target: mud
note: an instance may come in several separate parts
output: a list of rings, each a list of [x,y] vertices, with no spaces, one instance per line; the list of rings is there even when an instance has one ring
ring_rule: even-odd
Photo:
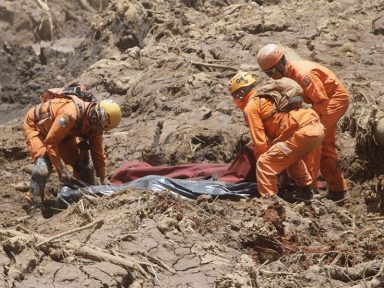
[[[0,210],[1,216],[0,287],[319,287],[362,287],[363,283],[375,287],[382,276],[384,213],[383,202],[382,151],[367,123],[374,124],[373,108],[383,109],[384,79],[380,72],[384,64],[384,7],[381,0],[299,1],[268,1],[196,0],[148,1],[144,0],[10,1],[2,0],[0,4],[0,165]],[[124,116],[121,126],[104,136],[110,174],[126,160],[143,160],[155,165],[199,162],[228,163],[250,138],[241,113],[232,103],[227,91],[228,81],[239,69],[251,71],[261,84],[268,81],[258,68],[255,57],[261,46],[271,42],[278,42],[291,48],[302,57],[317,61],[331,68],[348,88],[353,99],[350,109],[340,124],[337,141],[343,170],[350,186],[348,200],[341,207],[320,197],[325,191],[309,204],[292,204],[279,200],[251,200],[236,202],[220,200],[194,201],[176,198],[170,194],[154,194],[149,191],[123,191],[110,198],[88,198],[46,220],[38,213],[29,217],[21,207],[22,193],[28,190],[31,163],[21,130],[23,114],[36,102],[42,90],[78,81],[84,82],[98,99],[111,98],[121,103]],[[37,245],[44,239],[88,224],[101,218],[104,223],[62,237],[42,246]],[[57,175],[52,174],[47,189],[48,195],[53,196],[59,183]],[[83,249],[89,249],[115,256],[114,260],[89,256]],[[136,268],[130,268],[115,259],[136,262]],[[341,269],[348,267],[361,272],[353,274]]]

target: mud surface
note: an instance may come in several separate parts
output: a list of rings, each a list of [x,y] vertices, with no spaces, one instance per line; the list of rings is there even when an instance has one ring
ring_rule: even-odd
[[[384,188],[381,146],[372,137],[368,119],[372,112],[384,108],[384,78],[381,72],[384,66],[384,6],[382,0],[288,1],[175,0],[171,1],[85,0],[72,1],[44,0],[0,1],[0,166],[0,209],[2,250],[0,254],[0,287],[323,287],[376,287],[383,276],[384,235]],[[198,201],[183,200],[166,193],[160,195],[147,191],[123,191],[110,198],[88,198],[47,220],[39,214],[28,216],[21,207],[22,192],[28,191],[31,164],[20,126],[25,111],[38,101],[39,94],[45,89],[79,81],[84,82],[99,99],[110,98],[119,102],[123,108],[124,118],[119,128],[105,135],[109,174],[127,160],[143,160],[155,165],[195,162],[228,163],[250,138],[242,114],[233,105],[227,91],[228,80],[239,70],[250,70],[261,83],[268,81],[258,69],[255,56],[262,45],[276,41],[295,50],[300,56],[320,62],[334,70],[354,97],[350,110],[340,124],[338,142],[342,167],[351,189],[343,207],[322,198],[324,191],[310,204],[290,204],[283,201],[263,201],[258,199],[236,202],[205,198]],[[89,224],[87,228],[44,243],[49,237]],[[52,174],[46,192],[51,196],[58,184],[57,174]]]

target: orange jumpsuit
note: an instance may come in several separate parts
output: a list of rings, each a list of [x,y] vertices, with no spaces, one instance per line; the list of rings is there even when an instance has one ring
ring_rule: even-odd
[[[253,140],[256,162],[256,174],[258,190],[260,194],[264,196],[277,194],[278,190],[277,184],[279,175],[285,168],[300,188],[312,184],[312,178],[307,169],[302,159],[307,154],[313,150],[322,142],[324,134],[324,128],[320,122],[319,118],[312,109],[297,109],[286,113],[282,112],[276,112],[273,100],[262,97],[255,97],[257,91],[253,90],[242,100],[247,104],[238,107],[243,107]]]
[[[309,157],[305,160],[309,169],[312,170],[312,175],[316,180],[320,169],[322,175],[329,185],[329,193],[346,191],[348,187],[340,169],[338,166],[338,157],[336,149],[336,129],[339,119],[344,115],[348,108],[350,102],[350,98],[346,89],[339,81],[333,72],[326,68],[316,63],[306,60],[288,61],[285,76],[294,80],[304,89],[304,102],[309,103],[319,116],[321,121],[325,128],[325,135],[321,149],[321,153],[313,153],[314,157]]]
[[[30,109],[27,113],[24,120],[23,125],[24,136],[31,155],[34,160],[43,155],[48,155],[52,164],[58,172],[61,166],[61,158],[65,163],[74,167],[75,177],[77,172],[76,169],[80,156],[80,151],[77,145],[77,137],[87,138],[89,141],[90,150],[97,177],[106,177],[106,158],[102,142],[103,135],[101,130],[93,130],[88,123],[88,115],[91,107],[96,104],[79,100],[83,105],[84,112],[80,113],[75,103],[70,99],[64,98],[55,98]],[[47,119],[40,124],[36,123],[35,118],[39,120],[44,117],[47,110],[51,112],[51,117]]]

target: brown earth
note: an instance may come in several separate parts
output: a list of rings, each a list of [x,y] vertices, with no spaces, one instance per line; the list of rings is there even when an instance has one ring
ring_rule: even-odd
[[[362,1],[357,0],[281,1],[182,0],[162,1],[94,0],[60,1],[29,0],[13,1],[0,0],[0,132],[0,184],[1,238],[3,249],[0,253],[0,287],[322,287],[382,287],[384,250],[384,184],[382,174],[383,149],[375,140],[370,129],[372,112],[384,106],[384,56],[384,5],[382,0]],[[249,70],[263,83],[267,80],[257,67],[255,56],[263,44],[277,42],[294,49],[300,56],[320,62],[334,70],[349,90],[354,100],[338,131],[338,146],[342,159],[341,164],[350,186],[349,198],[342,207],[319,197],[310,204],[291,204],[287,202],[255,199],[236,202],[204,198],[194,201],[177,198],[168,193],[154,194],[149,191],[122,191],[109,198],[87,198],[47,220],[38,214],[27,216],[21,206],[22,193],[28,189],[31,164],[21,130],[22,118],[26,110],[38,101],[38,96],[45,88],[62,86],[76,80],[84,82],[99,99],[112,98],[123,106],[124,118],[119,128],[106,135],[105,141],[110,173],[127,160],[142,160],[154,164],[174,164],[192,162],[229,162],[250,138],[241,114],[233,105],[227,91],[228,80],[239,70]],[[44,243],[49,237],[89,224],[84,229]],[[59,181],[55,173],[50,179],[48,192],[55,191]]]

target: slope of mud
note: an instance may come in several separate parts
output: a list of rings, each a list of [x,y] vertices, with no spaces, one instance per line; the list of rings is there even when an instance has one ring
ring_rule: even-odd
[[[384,187],[380,160],[384,156],[365,124],[365,118],[373,108],[384,109],[384,78],[381,72],[384,65],[384,7],[381,0],[298,1],[260,0],[256,1],[196,0],[149,1],[145,0],[12,1],[0,0],[0,166],[0,210],[1,224],[0,237],[2,241],[0,287],[154,287],[364,287],[362,283],[376,287],[382,276],[383,240]],[[229,162],[250,138],[241,113],[233,105],[227,91],[229,79],[239,70],[249,70],[262,83],[268,81],[258,68],[255,57],[260,47],[271,42],[280,43],[291,48],[301,56],[321,63],[333,69],[349,90],[353,99],[350,110],[341,123],[338,138],[341,163],[351,188],[348,201],[343,207],[319,198],[308,205],[256,200],[233,202],[204,199],[197,201],[181,200],[169,194],[158,195],[148,192],[126,191],[107,199],[87,199],[49,219],[44,219],[38,214],[28,217],[21,207],[22,192],[28,191],[31,164],[21,130],[22,118],[26,110],[38,101],[39,94],[45,89],[78,81],[84,82],[98,99],[110,98],[120,102],[124,116],[120,127],[105,135],[109,174],[127,160],[143,160],[155,165],[195,162]],[[90,227],[41,245],[49,237],[91,223]],[[51,197],[58,184],[57,174],[52,174],[46,190]]]

